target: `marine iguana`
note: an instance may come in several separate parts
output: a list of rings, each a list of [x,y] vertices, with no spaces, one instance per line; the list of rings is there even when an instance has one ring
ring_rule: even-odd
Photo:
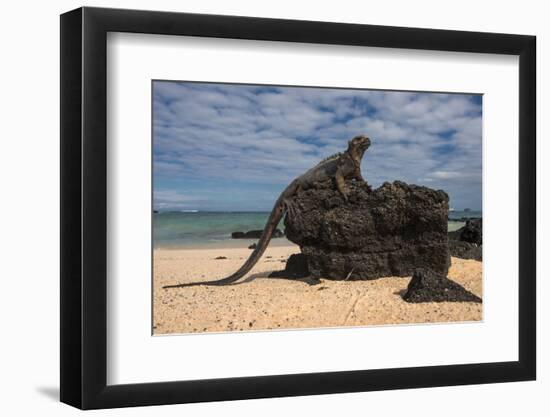
[[[323,160],[314,167],[295,179],[285,188],[276,201],[256,247],[245,263],[233,274],[225,278],[217,280],[163,286],[164,289],[203,285],[223,285],[233,283],[248,273],[261,257],[267,247],[278,224],[285,213],[292,215],[293,209],[291,199],[300,189],[308,189],[319,183],[330,179],[334,179],[336,187],[347,203],[347,191],[345,185],[345,179],[364,180],[361,174],[360,164],[364,153],[370,146],[370,139],[362,134],[350,140],[346,151],[334,155]]]

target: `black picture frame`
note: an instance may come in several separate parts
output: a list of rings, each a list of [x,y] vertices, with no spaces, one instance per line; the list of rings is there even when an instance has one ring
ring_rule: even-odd
[[[84,7],[61,15],[61,304],[60,312],[61,328],[61,401],[79,408],[88,409],[292,396],[532,380],[536,378],[536,40],[533,36],[303,21],[227,16],[96,8]],[[515,55],[519,57],[519,306],[519,361],[403,368],[281,375],[119,385],[107,385],[107,268],[107,182],[106,41],[108,32],[122,32],[278,41]]]

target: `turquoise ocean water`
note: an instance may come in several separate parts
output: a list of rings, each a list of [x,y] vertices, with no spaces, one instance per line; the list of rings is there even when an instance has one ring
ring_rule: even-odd
[[[155,248],[163,248],[225,246],[250,243],[246,240],[231,239],[231,233],[237,231],[246,231],[264,228],[269,212],[162,212],[153,214],[153,236]],[[463,226],[464,222],[457,220],[466,217],[481,217],[481,211],[453,211],[449,213],[450,220],[448,224],[450,232]],[[285,238],[272,240],[273,244],[288,243]],[[284,231],[284,226],[281,221],[279,228]]]

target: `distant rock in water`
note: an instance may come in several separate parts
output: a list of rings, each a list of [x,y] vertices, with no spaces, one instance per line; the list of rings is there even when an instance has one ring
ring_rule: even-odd
[[[348,279],[352,280],[369,279],[391,276],[409,276],[419,267],[428,268],[446,276],[450,262],[447,233],[448,197],[446,192],[400,182],[386,183],[373,191],[366,182],[347,182],[348,203],[334,188],[329,180],[315,188],[300,191],[292,200],[290,214],[285,217],[286,235],[289,240],[299,245],[306,258],[308,269],[312,276],[340,280]]]
[[[471,219],[467,220],[466,225],[456,231],[448,233],[449,239],[449,248],[451,256],[452,256],[464,259],[472,259],[482,261],[482,218],[477,219]]]
[[[263,230],[252,230],[250,231],[245,232],[237,231],[232,233],[231,236],[234,239],[258,239],[261,237]],[[284,236],[284,234],[280,229],[276,229],[273,233],[273,238],[280,238]]]
[[[441,275],[427,269],[417,269],[408,285],[407,291],[403,297],[404,300],[411,303],[430,302],[472,302],[481,303],[482,299],[472,293],[457,283]]]

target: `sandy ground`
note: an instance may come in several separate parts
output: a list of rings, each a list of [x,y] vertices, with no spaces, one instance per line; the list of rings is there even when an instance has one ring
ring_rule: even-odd
[[[186,249],[176,250],[158,249],[154,251],[154,303],[153,308],[154,334],[259,330],[293,328],[307,328],[438,322],[476,321],[482,319],[482,305],[475,303],[427,303],[411,304],[403,301],[400,295],[406,288],[411,277],[391,277],[368,281],[338,281],[322,280],[320,285],[312,286],[304,282],[266,277],[271,271],[284,269],[286,259],[290,254],[300,252],[297,246],[269,247],[259,262],[240,284],[220,287],[205,286],[165,289],[161,288],[166,285],[222,278],[237,270],[252,251],[246,248]],[[452,258],[452,264],[448,277],[482,298],[482,262]],[[228,258],[216,260],[220,256]]]

